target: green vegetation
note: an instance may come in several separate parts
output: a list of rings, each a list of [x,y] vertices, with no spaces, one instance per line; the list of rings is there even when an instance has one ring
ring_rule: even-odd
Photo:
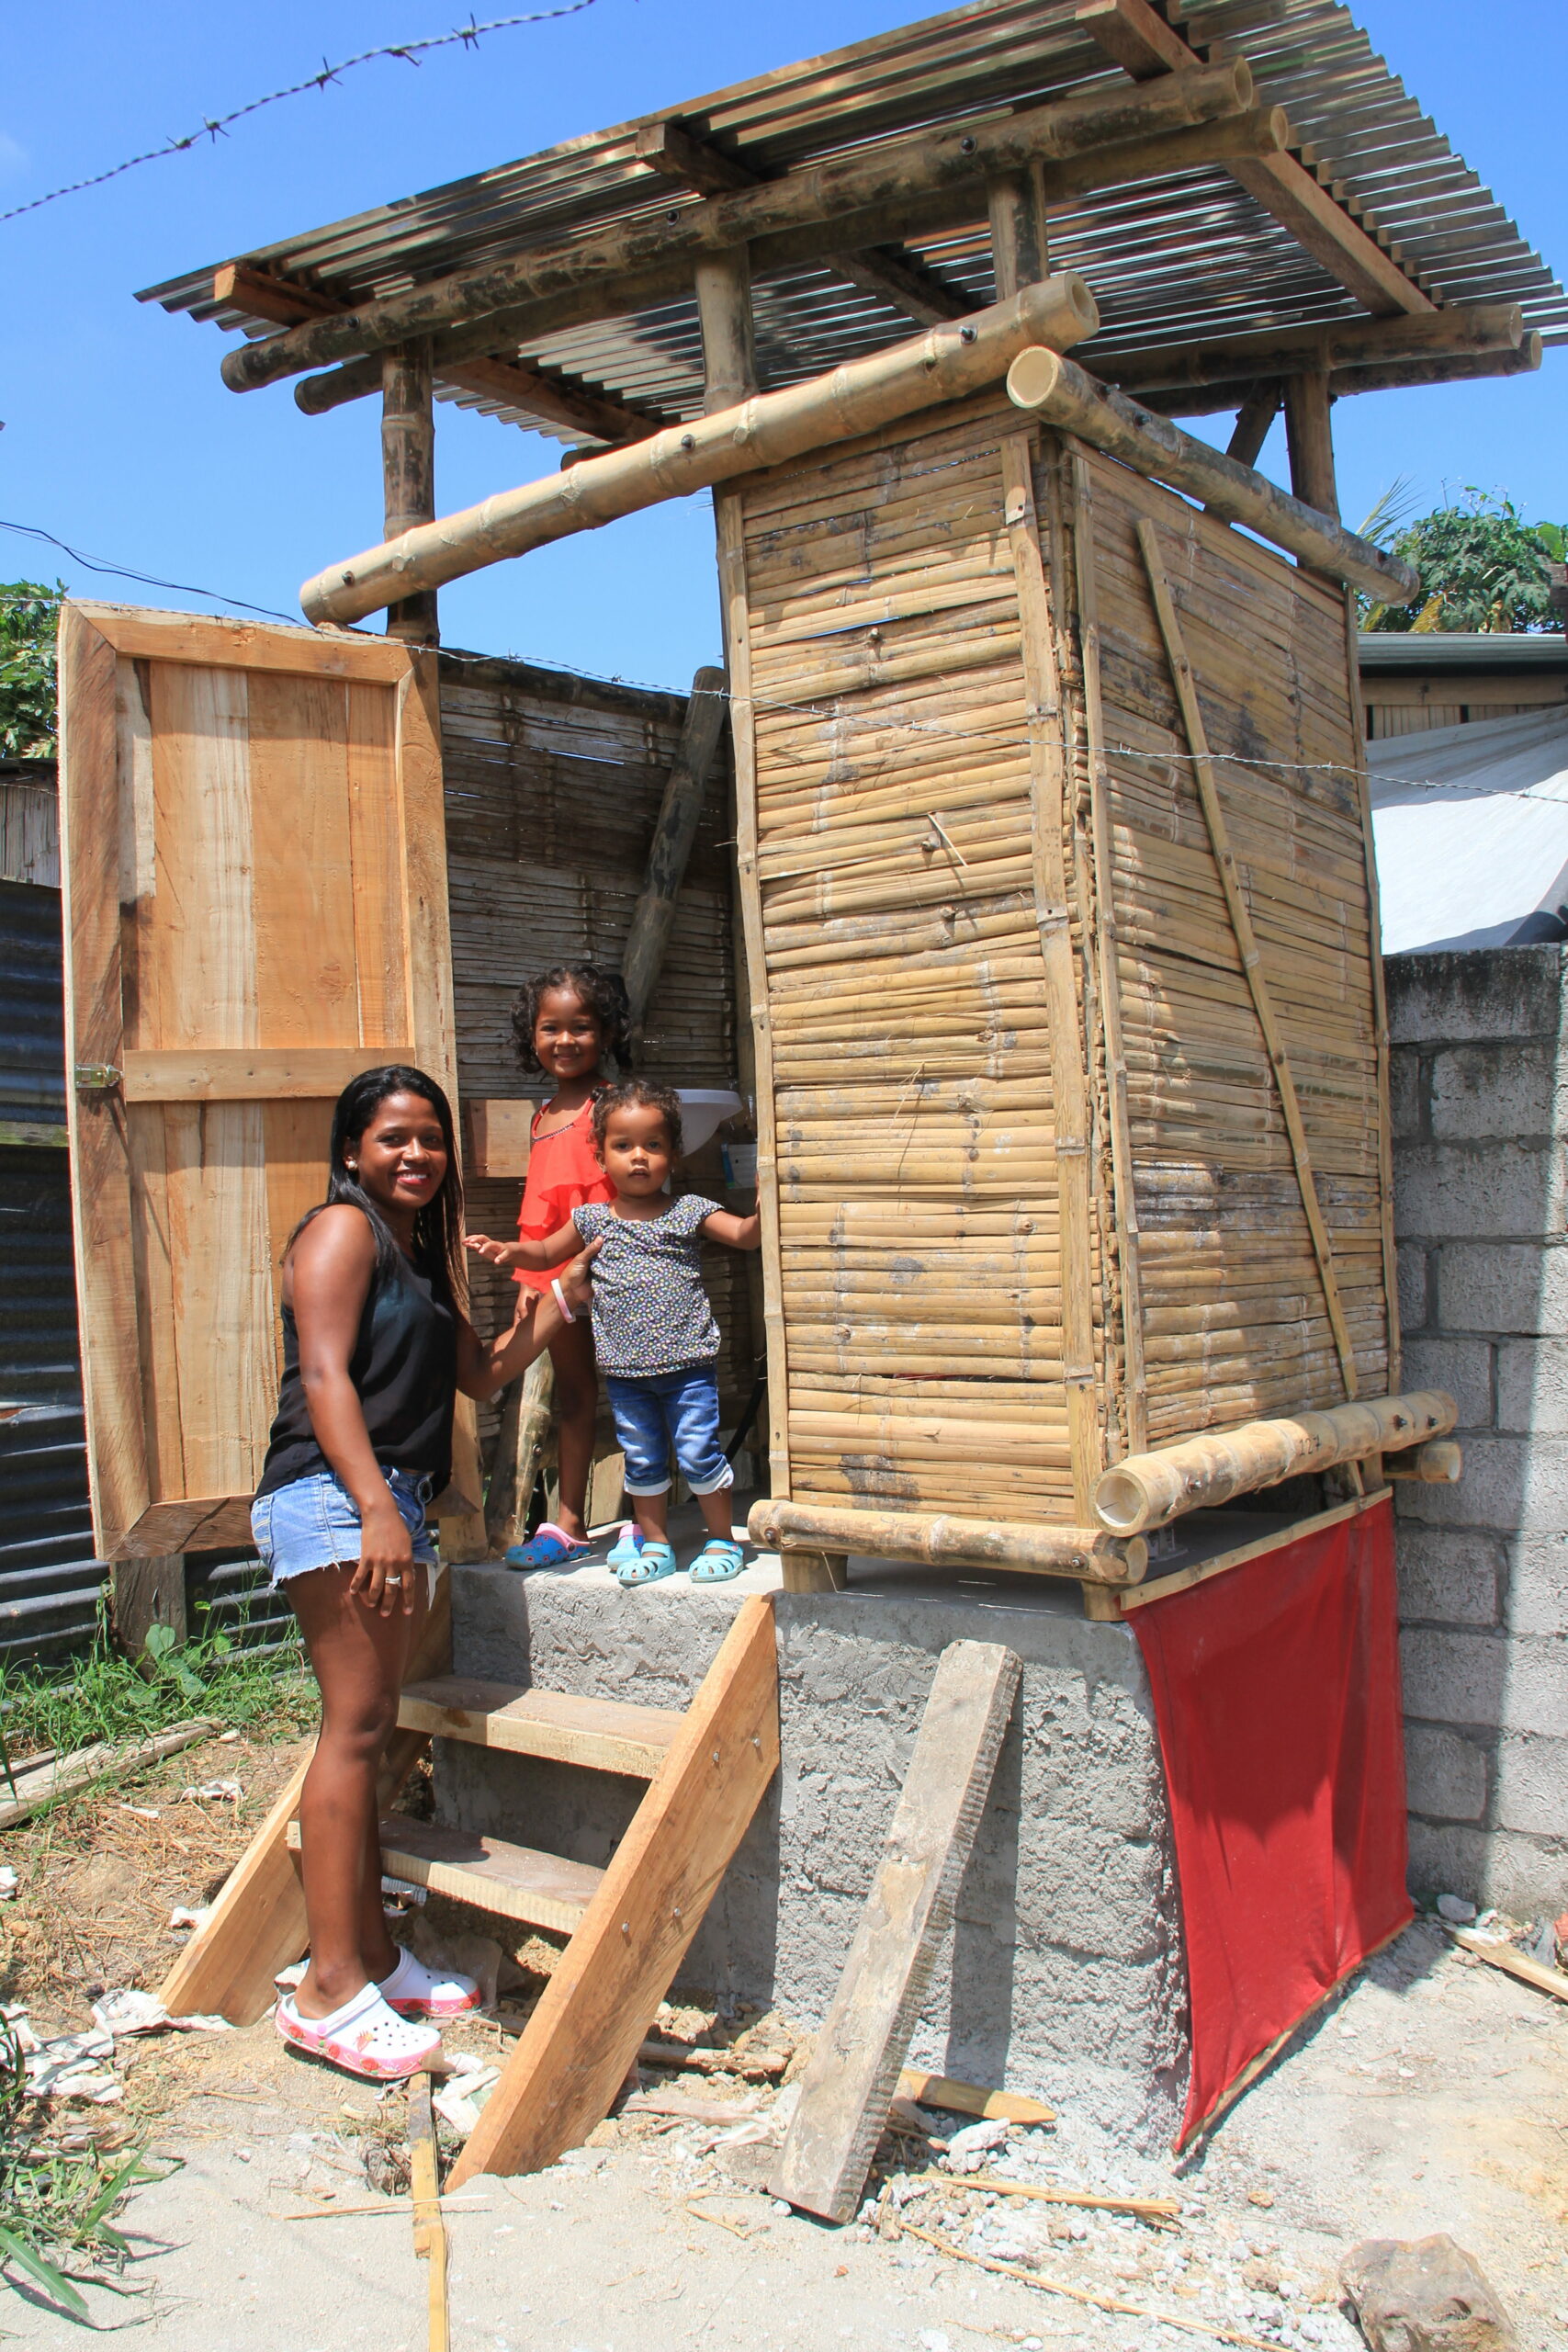
[[[316,1692],[296,1636],[285,1648],[262,1654],[228,1634],[214,1630],[178,1645],[169,1627],[152,1627],[145,1657],[134,1662],[114,1647],[104,1608],[91,1651],[62,1667],[0,1668],[0,1721],[6,1748],[14,1759],[49,1749],[65,1754],[99,1741],[136,1742],[195,1716],[209,1716],[225,1727],[285,1737],[309,1727],[317,1718]]]
[[[1420,607],[1373,606],[1365,610],[1361,626],[1381,632],[1461,632],[1506,633],[1561,629],[1563,616],[1551,605],[1549,565],[1562,562],[1568,537],[1562,525],[1527,523],[1506,494],[1483,492],[1472,486],[1466,489],[1463,503],[1446,505],[1400,529],[1392,538],[1392,551],[1419,569],[1427,597]]]
[[[60,604],[67,591],[61,581],[51,589],[37,582],[22,581],[0,584],[0,758],[52,757],[56,735],[56,640]]]
[[[14,2027],[0,2019],[0,2264],[24,2271],[70,2316],[88,2322],[91,2313],[75,2280],[125,2292],[104,2271],[121,2267],[130,2249],[112,2221],[135,2185],[166,2176],[148,2168],[144,2141],[111,2155],[95,2145],[73,2151],[48,2143],[28,2120],[23,2054]]]

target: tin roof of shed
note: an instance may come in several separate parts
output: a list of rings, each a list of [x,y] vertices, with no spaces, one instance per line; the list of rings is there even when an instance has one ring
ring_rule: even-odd
[[[1076,0],[976,0],[973,5],[261,248],[240,258],[356,304],[512,254],[539,239],[667,209],[672,187],[637,161],[637,128],[675,116],[768,176],[874,141],[984,119],[1122,76],[1075,18]],[[1549,342],[1568,341],[1568,295],[1337,0],[1174,0],[1168,11],[1201,54],[1247,58],[1261,101],[1286,107],[1303,157],[1401,247],[1404,269],[1440,303],[1516,302]],[[1097,192],[1052,215],[1053,263],[1082,273],[1101,309],[1102,333],[1077,356],[1253,332],[1360,315],[1354,298],[1218,165]],[[701,347],[694,298],[686,296],[506,350],[669,415],[688,416],[702,410]],[[764,382],[780,387],[908,336],[908,317],[823,267],[797,267],[759,282],[753,298]],[[981,216],[969,228],[909,240],[910,249],[978,300],[993,299],[989,233]],[[140,299],[253,334],[272,332],[265,321],[214,300],[212,263],[147,289]],[[536,420],[498,400],[444,388],[444,395],[523,424]]]

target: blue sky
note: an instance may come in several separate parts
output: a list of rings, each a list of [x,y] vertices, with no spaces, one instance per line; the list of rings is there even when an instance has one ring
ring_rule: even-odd
[[[0,387],[0,514],[144,571],[293,614],[300,578],[379,536],[379,458],[371,402],[314,421],[299,415],[287,385],[237,399],[218,379],[224,337],[131,300],[134,289],[169,276],[927,14],[901,0],[600,0],[579,16],[436,53],[419,68],[387,61],[236,125],[232,134],[0,226],[12,324]],[[0,209],[96,170],[358,49],[446,29],[465,12],[449,0],[310,0],[246,12],[166,0],[151,8],[79,0],[67,16],[36,9],[13,17],[0,109]],[[455,583],[441,599],[446,642],[678,686],[718,647],[708,503],[694,499]],[[1557,273],[1568,271],[1568,177],[1562,169],[1562,103],[1568,85],[1568,9],[1554,0],[1357,0],[1352,14]],[[1539,378],[1366,397],[1336,408],[1343,507],[1353,522],[1402,474],[1424,508],[1467,483],[1508,489],[1530,516],[1568,520],[1568,456],[1562,411],[1568,352],[1551,353]],[[438,502],[446,511],[556,467],[557,446],[446,407],[438,412]],[[92,576],[51,550],[0,531],[0,577],[64,578],[72,588],[147,604],[198,601]],[[1284,454],[1272,439],[1260,463],[1280,478]]]

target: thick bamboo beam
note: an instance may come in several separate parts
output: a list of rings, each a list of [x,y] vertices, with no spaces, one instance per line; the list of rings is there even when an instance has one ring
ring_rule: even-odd
[[[1517,352],[1526,334],[1518,304],[1477,304],[1410,318],[1382,320],[1351,319],[1183,345],[1131,350],[1093,358],[1097,373],[1143,399],[1158,392],[1230,384],[1252,378],[1270,378],[1314,368],[1330,371],[1452,356]]]
[[[1386,251],[1366,224],[1327,191],[1294,155],[1283,154],[1232,164],[1233,176],[1341,284],[1373,315],[1428,312],[1436,306],[1400,266],[1397,248]],[[1085,0],[1075,19],[1133,78],[1145,86],[1202,68],[1196,53],[1145,0]]]
[[[1085,439],[1148,478],[1159,481],[1204,503],[1217,517],[1249,528],[1318,570],[1383,603],[1406,604],[1418,594],[1421,582],[1413,568],[1282,492],[1260,475],[1184,433],[1173,424],[1093,379],[1053,350],[1032,349],[1012,363],[1007,382],[1015,405]]]
[[[726,672],[713,666],[696,670],[677,753],[668,778],[649,851],[643,888],[637,903],[622,960],[622,974],[629,1003],[629,1035],[635,1045],[665,959],[679,892],[698,829],[708,776],[728,715]]]
[[[932,1566],[985,1566],[1065,1577],[1111,1586],[1136,1585],[1146,1572],[1148,1551],[1142,1540],[1110,1539],[1100,1530],[1068,1525],[996,1523],[951,1516],[884,1511],[774,1498],[756,1502],[749,1517],[749,1532],[754,1544],[787,1554],[801,1550],[905,1560]]]
[[[924,325],[970,314],[981,305],[965,289],[953,286],[913,254],[897,245],[833,254],[832,266],[841,277]],[[766,183],[767,176],[736,156],[714,147],[676,119],[641,127],[637,137],[637,158],[667,177],[703,195],[715,196]]]
[[[996,300],[1006,300],[1025,285],[1043,279],[1049,272],[1049,242],[1042,169],[1037,165],[1026,171],[997,174],[987,184],[987,198],[992,246]]]
[[[382,354],[383,394],[381,430],[385,531],[389,538],[434,519],[433,383],[428,337],[389,348]],[[415,644],[434,645],[440,641],[435,592],[427,588],[388,606],[386,634]]]
[[[535,343],[568,328],[640,312],[654,304],[690,295],[694,261],[678,255],[521,300],[436,334],[432,346],[435,371],[443,381],[474,356]],[[1290,131],[1283,108],[1259,108],[1103,147],[1041,165],[1046,207],[1065,206],[1104,186],[1123,187],[1138,181],[1283,148]],[[836,266],[835,253],[857,244],[881,247],[893,239],[969,226],[984,215],[985,190],[979,175],[970,181],[891,198],[834,219],[830,228],[818,221],[749,239],[753,278],[804,266]],[[312,410],[361,397],[379,383],[372,361],[359,359],[313,379]]]
[[[1241,114],[1252,105],[1252,79],[1245,64],[1230,63],[1168,77],[1149,90],[1091,91],[963,130],[862,148],[771,182],[595,231],[551,238],[504,260],[428,282],[337,317],[314,320],[227,353],[221,373],[231,390],[248,390],[289,375],[467,321],[499,314],[529,298],[566,292],[682,260],[687,270],[705,254],[726,251],[771,232],[806,228],[819,255],[864,243],[857,232],[838,243],[830,232],[869,208],[907,207],[912,198],[962,191],[966,198],[992,173],[1087,153]]]
[[[1383,1464],[1383,1475],[1389,1479],[1405,1479],[1426,1484],[1457,1484],[1462,1475],[1462,1448],[1452,1440],[1432,1440],[1415,1448],[1407,1453],[1391,1456]]]
[[[493,562],[692,491],[783,462],[807,450],[856,437],[888,422],[994,383],[1021,349],[1082,340],[1099,322],[1095,303],[1081,278],[1064,273],[959,324],[946,325],[816,378],[577,465],[568,472],[511,491],[332,567],[303,585],[300,603],[313,622],[357,619],[418,587],[436,586]]]
[[[1278,384],[1271,384],[1253,393],[1241,404],[1225,454],[1232,461],[1254,468],[1281,404],[1281,391]]]
[[[1250,1423],[1128,1458],[1102,1474],[1095,1493],[1095,1510],[1103,1527],[1120,1538],[1132,1539],[1177,1517],[1294,1476],[1420,1445],[1428,1438],[1443,1436],[1455,1426],[1459,1410],[1454,1399],[1442,1392],[1424,1391],[1348,1404],[1289,1419]]]
[[[1284,401],[1292,493],[1305,504],[1337,519],[1339,512],[1332,437],[1331,398],[1327,371],[1314,369],[1296,374],[1285,379]]]
[[[1517,348],[1441,354],[1334,369],[1328,375],[1329,391],[1335,400],[1368,392],[1507,377],[1536,372],[1542,362],[1542,338],[1536,331],[1525,334]],[[1139,397],[1156,413],[1171,417],[1204,415],[1240,408],[1270,385],[1282,397],[1283,378],[1248,376],[1235,379],[1217,379],[1208,386],[1142,392]]]

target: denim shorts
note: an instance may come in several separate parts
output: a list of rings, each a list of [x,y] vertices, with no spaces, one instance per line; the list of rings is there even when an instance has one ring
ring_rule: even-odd
[[[694,1496],[718,1492],[733,1484],[733,1472],[718,1442],[719,1406],[715,1367],[711,1363],[642,1380],[606,1375],[605,1385],[625,1461],[625,1486],[629,1496],[666,1493],[671,1484],[670,1465],[671,1453]]]
[[[327,1566],[358,1563],[361,1547],[361,1521],[358,1509],[344,1485],[330,1471],[299,1478],[255,1499],[250,1518],[255,1547],[276,1589],[291,1578]],[[383,1474],[412,1539],[413,1559],[427,1567],[432,1593],[438,1565],[434,1540],[424,1519],[432,1481],[391,1468]]]

